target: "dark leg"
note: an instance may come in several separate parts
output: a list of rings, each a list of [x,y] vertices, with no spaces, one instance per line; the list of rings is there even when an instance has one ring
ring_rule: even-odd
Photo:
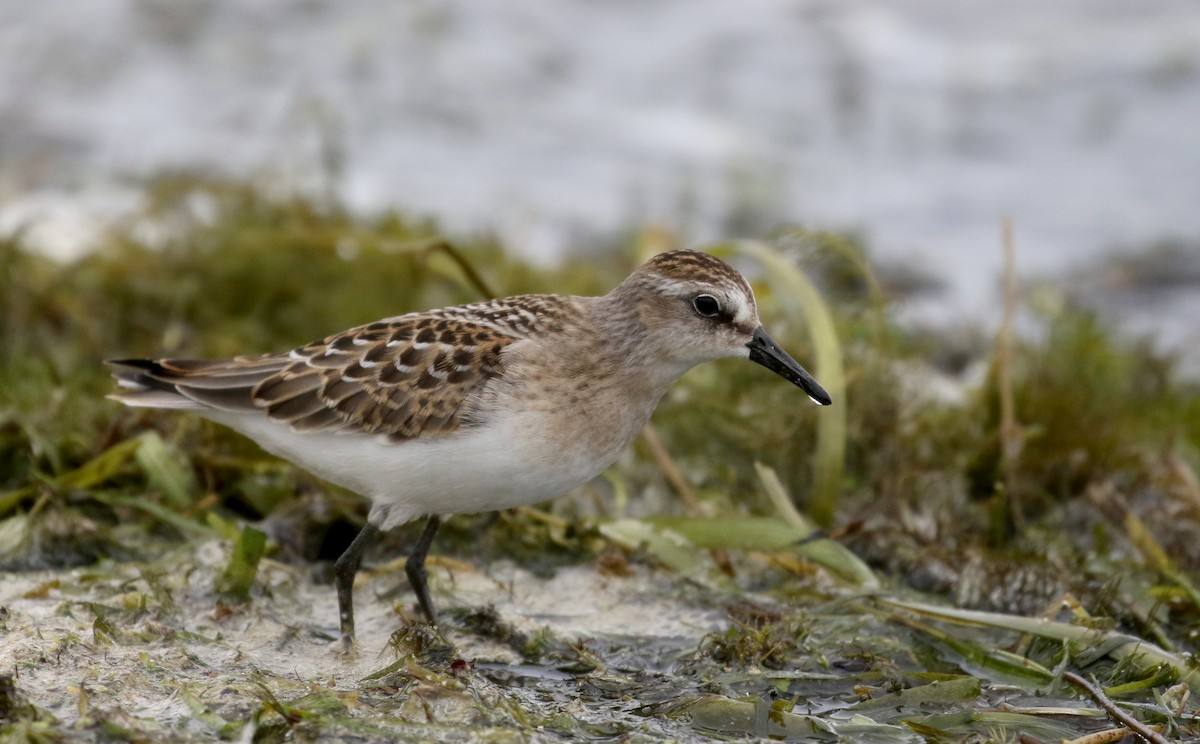
[[[405,568],[407,577],[419,603],[420,608],[430,624],[436,626],[437,622],[436,612],[430,597],[427,584],[427,577],[424,564],[428,550],[440,525],[440,518],[436,516],[430,516],[416,545],[407,560]]]
[[[379,531],[376,526],[368,522],[362,529],[335,563],[334,568],[335,582],[338,600],[342,643],[348,649],[353,642],[354,634],[353,590],[355,576],[359,568],[366,545]]]

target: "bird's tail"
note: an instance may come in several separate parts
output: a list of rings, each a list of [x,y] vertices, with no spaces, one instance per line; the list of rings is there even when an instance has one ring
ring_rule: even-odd
[[[286,355],[214,360],[162,359],[123,359],[106,361],[121,390],[107,397],[131,406],[182,409],[214,409],[234,411],[256,411],[252,393],[256,385],[288,364]]]

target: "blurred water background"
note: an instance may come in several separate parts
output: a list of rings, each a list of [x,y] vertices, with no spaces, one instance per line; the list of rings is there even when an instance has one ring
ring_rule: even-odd
[[[547,260],[609,244],[641,225],[662,226],[689,243],[758,235],[781,223],[858,231],[880,265],[929,279],[901,310],[911,322],[944,325],[997,320],[1000,219],[1013,217],[1021,276],[1049,278],[1137,333],[1152,333],[1166,349],[1200,348],[1200,5],[1191,0],[972,3],[787,0],[357,1],[96,0],[80,3],[0,0],[0,232],[22,231],[43,250],[67,257],[86,249],[104,225],[137,209],[143,178],[170,169],[200,170],[326,195],[362,212],[395,206],[436,217],[451,232],[492,231],[533,259]]]

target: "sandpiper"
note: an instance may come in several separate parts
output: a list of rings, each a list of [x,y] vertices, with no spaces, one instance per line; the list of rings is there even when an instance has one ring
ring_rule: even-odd
[[[694,365],[724,357],[749,358],[799,386],[818,405],[832,402],[814,378],[767,335],[760,323],[752,290],[744,276],[723,261],[700,251],[674,251],[654,256],[605,296],[524,295],[392,317],[338,333],[288,352],[217,360],[131,359],[108,361],[122,389],[111,397],[130,406],[191,410],[250,437],[267,450],[371,500],[367,523],[334,565],[343,644],[351,645],[354,631],[352,587],[365,547],[374,534],[425,516],[429,519],[406,564],[406,573],[424,616],[434,625],[437,616],[428,591],[424,560],[441,520],[448,515],[512,508],[560,495],[600,474],[639,433],[669,386]]]

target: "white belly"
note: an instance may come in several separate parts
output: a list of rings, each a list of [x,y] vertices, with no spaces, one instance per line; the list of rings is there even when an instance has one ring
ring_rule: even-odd
[[[371,521],[386,530],[427,514],[445,515],[504,509],[556,497],[598,475],[612,462],[629,441],[624,437],[607,447],[591,448],[569,447],[544,435],[544,430],[515,416],[493,418],[486,426],[435,439],[415,439],[392,444],[373,436],[321,432],[301,434],[280,423],[260,416],[208,411],[205,415],[252,438],[266,450],[291,461],[318,476],[363,495],[373,502]]]

